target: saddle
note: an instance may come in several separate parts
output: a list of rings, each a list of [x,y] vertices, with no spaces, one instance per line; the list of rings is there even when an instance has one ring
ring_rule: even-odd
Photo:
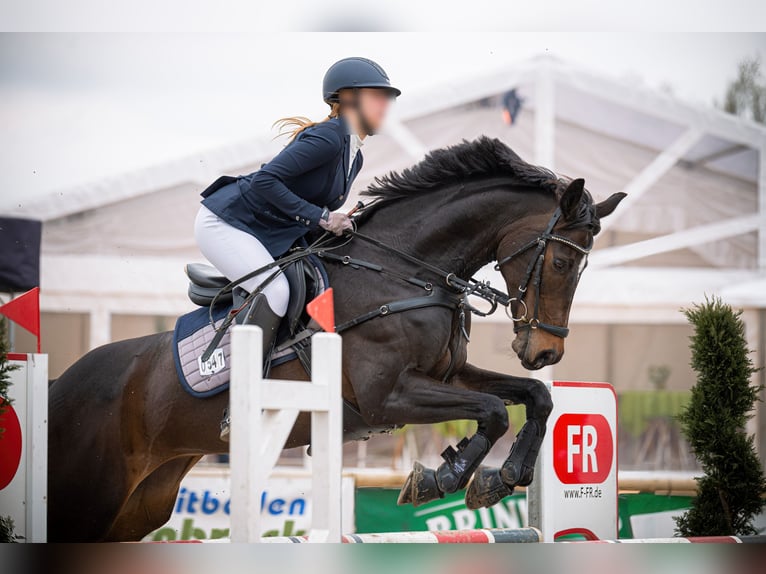
[[[327,276],[322,265],[317,258],[310,256],[293,263],[284,268],[284,274],[288,282],[290,290],[290,300],[283,324],[289,337],[295,335],[308,321],[305,312],[306,303],[322,293],[328,286]],[[185,266],[185,272],[190,281],[188,289],[188,296],[192,302],[201,307],[209,307],[213,302],[216,296],[230,281],[211,265],[200,263],[190,263]],[[231,291],[219,295],[215,304],[230,307],[233,303],[233,296]]]

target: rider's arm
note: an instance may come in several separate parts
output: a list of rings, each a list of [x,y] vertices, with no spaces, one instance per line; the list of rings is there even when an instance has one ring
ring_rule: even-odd
[[[324,208],[316,206],[292,192],[285,183],[336,158],[342,149],[343,142],[339,133],[332,126],[319,124],[286,147],[273,159],[256,173],[251,181],[250,192],[260,196],[290,218],[312,227],[317,227]]]

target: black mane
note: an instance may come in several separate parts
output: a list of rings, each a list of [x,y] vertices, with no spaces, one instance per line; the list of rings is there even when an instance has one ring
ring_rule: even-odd
[[[508,146],[498,139],[482,136],[472,141],[464,140],[458,144],[429,152],[421,162],[400,172],[392,172],[376,179],[361,195],[373,198],[373,202],[359,215],[358,222],[363,223],[379,208],[401,199],[420,193],[425,193],[457,183],[494,178],[507,178],[515,183],[540,189],[558,198],[564,191],[571,180],[567,178],[560,178],[553,172],[545,168],[529,164]],[[594,204],[590,195],[586,190],[576,218],[565,225],[570,229],[586,227],[598,234],[600,227]]]
[[[377,203],[388,202],[408,196],[416,192],[424,192],[458,182],[495,177],[510,177],[518,182],[541,188],[555,194],[562,182],[554,173],[547,169],[529,164],[523,160],[509,147],[499,139],[482,136],[473,141],[464,140],[458,144],[429,152],[421,162],[400,172],[392,172],[375,180],[361,195],[375,198]]]

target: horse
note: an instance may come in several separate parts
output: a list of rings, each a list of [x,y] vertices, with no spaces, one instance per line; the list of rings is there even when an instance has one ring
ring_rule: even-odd
[[[343,332],[343,396],[372,430],[471,418],[479,424],[475,435],[444,451],[444,463],[435,470],[416,464],[400,495],[400,503],[422,504],[471,485],[465,498],[471,507],[490,506],[512,492],[515,485],[529,484],[552,404],[547,387],[536,379],[487,371],[466,362],[471,310],[465,293],[500,293],[470,279],[483,266],[496,261],[511,296],[490,295],[506,306],[516,334],[511,346],[526,370],[538,369],[561,361],[572,299],[600,220],[613,212],[625,194],[618,193],[596,204],[580,179],[568,179],[528,163],[500,140],[483,137],[433,151],[413,167],[378,178],[363,194],[373,201],[357,218],[357,229],[325,264],[334,292],[337,323],[351,322],[365,314],[372,317]],[[228,444],[219,439],[219,422],[228,402],[228,392],[200,400],[182,390],[172,358],[172,333],[166,332],[108,344],[92,350],[67,369],[50,387],[48,532],[50,541],[138,541],[170,519],[182,478],[204,455],[228,452]],[[508,428],[508,404],[525,404],[527,418],[502,468],[480,468],[481,461]],[[285,447],[299,447],[310,443],[310,416],[301,413]],[[308,380],[298,360],[272,368],[271,379]],[[391,302],[433,297],[433,304],[407,307],[396,313]],[[372,262],[376,265],[346,265],[349,261]]]

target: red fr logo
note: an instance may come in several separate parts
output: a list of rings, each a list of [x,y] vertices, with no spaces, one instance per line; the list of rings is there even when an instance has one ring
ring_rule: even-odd
[[[609,474],[613,463],[613,441],[612,432],[605,417],[599,414],[571,414],[563,414],[557,421],[553,430],[554,470],[563,484],[601,484]]]

